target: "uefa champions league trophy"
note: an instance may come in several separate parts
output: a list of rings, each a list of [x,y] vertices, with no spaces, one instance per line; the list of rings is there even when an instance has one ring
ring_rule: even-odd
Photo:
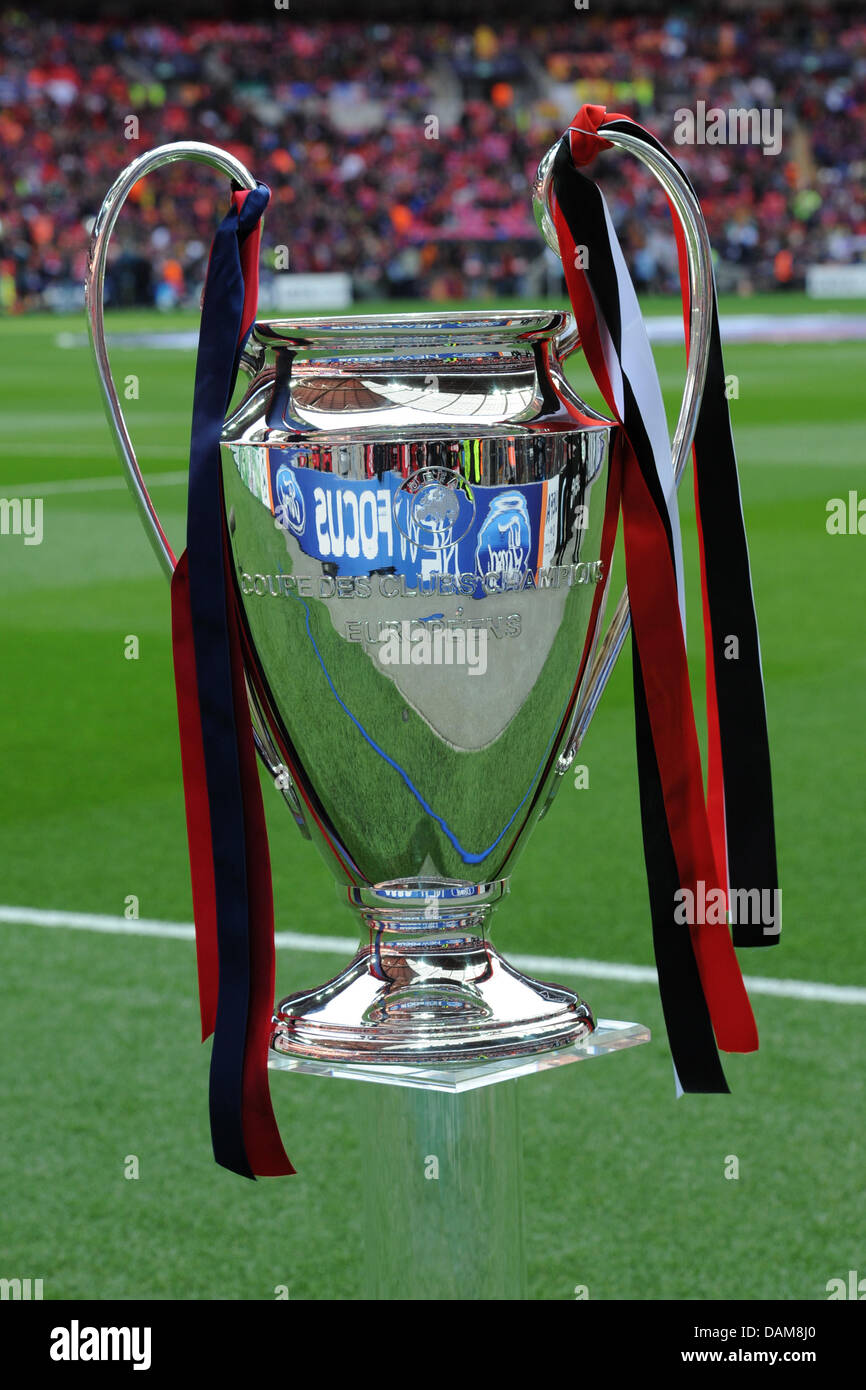
[[[727,1090],[717,1051],[754,1051],[758,1037],[732,945],[769,945],[764,928],[680,924],[673,906],[684,883],[776,883],[770,766],[759,647],[706,227],[692,185],[651,134],[627,119],[587,105],[540,164],[533,197],[540,233],[561,256],[574,316],[559,310],[483,310],[256,321],[252,270],[267,191],[232,154],[188,141],[146,152],[115,181],[94,224],[87,284],[88,321],[108,418],[147,532],[172,583],[172,621],[205,1038],[212,1032],[211,1127],[217,1161],[245,1176],[291,1173],[267,1094],[267,1067],[362,1079],[361,1124],[368,1254],[365,1282],[381,1298],[522,1297],[520,1142],[513,1077],[649,1040],[641,1025],[599,1021],[573,989],[527,977],[491,946],[488,925],[528,836],[547,811],[583,739],[633,619],[638,770],[654,944],[676,1079],[683,1091]],[[177,563],[147,492],[110,373],[102,308],[108,241],[129,190],[152,169],[187,158],[227,174],[236,189],[214,241],[203,304],[192,433],[187,551]],[[689,352],[684,394],[671,451],[656,374],[637,301],[599,189],[579,172],[605,145],[634,153],[662,183],[677,227]],[[282,999],[273,1015],[273,914],[256,752],[304,836],[316,842],[361,933],[357,953],[332,980]],[[693,444],[708,662],[709,791],[705,794],[689,683],[676,489]],[[580,346],[615,419],[598,414],[575,395],[564,364]],[[602,636],[611,554],[621,506],[629,587]],[[737,631],[744,641],[735,673],[714,653],[721,633]],[[439,1183],[424,1182],[419,1155],[442,1159]],[[211,662],[218,632],[226,661]]]
[[[245,623],[246,676],[257,749],[300,828],[325,857],[360,928],[359,952],[333,980],[280,1001],[273,1022],[272,1059],[421,1068],[496,1064],[562,1049],[589,1038],[596,1026],[590,1009],[571,988],[529,979],[490,944],[488,925],[528,836],[547,810],[585,734],[629,627],[625,594],[605,637],[600,636],[609,577],[602,558],[602,533],[615,424],[577,398],[563,365],[580,344],[571,315],[557,310],[466,311],[256,321],[239,362],[249,381],[221,431],[222,485],[233,576]],[[131,488],[158,557],[169,576],[175,563],[144,483],[110,373],[101,308],[108,239],[129,190],[146,173],[185,157],[212,166],[248,190],[256,180],[234,157],[212,146],[184,142],[154,149],[134,161],[112,186],[95,225],[88,282],[89,323],[104,397]],[[710,262],[705,226],[692,191],[653,150],[621,134],[610,141],[635,152],[659,175],[679,217],[688,250],[692,293],[690,358],[673,451],[677,480],[689,455],[707,359]],[[538,169],[536,217],[551,246],[558,244],[547,204],[552,151]]]

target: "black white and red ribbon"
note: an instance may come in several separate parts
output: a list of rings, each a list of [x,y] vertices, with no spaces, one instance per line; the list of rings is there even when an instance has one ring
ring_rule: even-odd
[[[203,1040],[213,1033],[210,1079],[210,1116],[214,1155],[219,1163],[245,1177],[294,1173],[283,1148],[269,1096],[267,1061],[275,975],[272,886],[266,829],[244,674],[240,612],[230,564],[220,465],[220,435],[235,383],[240,352],[254,320],[257,300],[260,220],[271,194],[263,184],[251,192],[236,192],[212,245],[202,309],[191,436],[187,545],[172,579],[172,632],[195,921]]]
[[[610,144],[604,131],[626,131],[672,159],[651,134],[625,116],[607,116],[603,106],[584,106],[563,137],[552,167],[552,210],[570,297],[588,362],[606,402],[622,426],[615,443],[630,603],[641,816],[660,992],[678,1081],[684,1091],[727,1091],[718,1051],[749,1051],[757,1048],[757,1033],[727,924],[697,920],[683,925],[675,916],[681,889],[690,891],[693,905],[720,888],[729,902],[729,888],[764,890],[775,906],[777,883],[771,779],[763,680],[745,530],[727,400],[714,286],[710,359],[693,449],[707,662],[708,792],[706,798],[688,672],[681,543],[671,458],[659,384],[635,292],[601,191],[580,169]],[[778,940],[778,931],[759,921],[734,926],[736,945],[768,945]],[[684,242],[676,219],[686,325],[690,306]],[[724,648],[735,637],[736,660]]]

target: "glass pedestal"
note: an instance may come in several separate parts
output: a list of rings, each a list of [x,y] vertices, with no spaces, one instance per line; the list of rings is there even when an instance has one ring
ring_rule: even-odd
[[[600,1019],[591,1035],[567,1047],[512,1059],[436,1066],[360,1065],[271,1054],[271,1069],[373,1083],[355,1088],[364,1182],[365,1249],[364,1288],[358,1295],[383,1301],[520,1300],[526,1297],[523,1233],[522,1143],[517,1078],[649,1042],[649,1029],[634,1023]]]

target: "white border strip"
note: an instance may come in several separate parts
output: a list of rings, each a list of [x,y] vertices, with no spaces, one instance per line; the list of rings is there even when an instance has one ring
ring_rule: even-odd
[[[1,906],[0,924],[34,926],[90,931],[104,934],[194,940],[193,924],[110,916],[9,906]],[[634,984],[657,984],[657,973],[653,967],[575,958],[528,955],[509,956],[515,966],[544,978],[566,976],[602,979]],[[751,994],[845,1005],[866,1005],[866,987],[845,986],[799,980],[746,976],[745,983]],[[357,938],[278,931],[275,935],[276,946],[311,953],[351,956],[357,948]]]

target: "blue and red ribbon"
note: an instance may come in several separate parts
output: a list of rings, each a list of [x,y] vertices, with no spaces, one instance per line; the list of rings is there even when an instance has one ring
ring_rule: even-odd
[[[230,561],[220,467],[220,436],[235,384],[240,353],[256,314],[260,221],[271,194],[261,183],[252,192],[236,192],[212,246],[203,301],[196,372],[190,456],[187,543],[172,580],[172,631],[195,921],[203,1040],[213,1033],[210,1079],[210,1122],[216,1162],[244,1176],[289,1174],[295,1171],[284,1151],[270,1101],[267,1062],[275,974],[273,906],[269,852],[244,673],[240,616]]]

